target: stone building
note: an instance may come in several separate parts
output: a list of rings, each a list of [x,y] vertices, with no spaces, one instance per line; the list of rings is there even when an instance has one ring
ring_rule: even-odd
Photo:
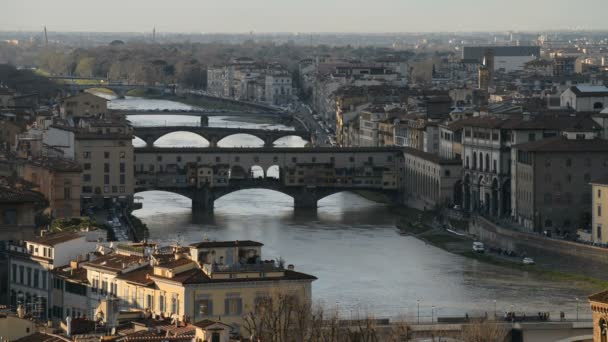
[[[591,224],[591,208],[592,200],[590,183],[592,179],[597,179],[608,176],[608,141],[599,139],[580,139],[562,136],[517,145],[513,147],[514,165],[512,177],[514,181],[514,198],[517,203],[514,207],[514,215],[516,220],[528,230],[538,232],[546,230],[562,233],[573,233],[579,228],[588,228]]]
[[[604,86],[596,86],[576,85],[565,90],[560,97],[560,105],[562,108],[573,109],[578,112],[600,112],[608,106],[608,87]]]
[[[87,92],[83,92],[66,98],[63,98],[60,103],[60,115],[62,119],[78,117],[97,117],[105,115],[108,113],[107,104],[108,100],[104,98]]]
[[[591,241],[598,244],[608,244],[608,177],[597,179],[591,181],[591,190],[592,204],[591,208],[592,222],[591,226],[592,228]]]
[[[460,160],[451,160],[443,159],[434,154],[421,151],[417,149],[405,147],[403,151],[404,155],[404,173],[403,177],[404,181],[403,185],[404,197],[406,204],[422,209],[432,209],[440,206],[458,204],[462,203],[462,189],[461,176],[462,168]]]

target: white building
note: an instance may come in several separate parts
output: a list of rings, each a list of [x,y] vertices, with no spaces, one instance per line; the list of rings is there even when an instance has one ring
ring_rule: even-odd
[[[563,108],[571,108],[579,112],[600,112],[608,106],[608,87],[602,86],[576,85],[567,89],[561,94],[560,101],[560,106]]]
[[[291,76],[287,72],[282,74],[274,75],[266,75],[265,80],[265,99],[267,103],[275,105],[279,105],[286,104],[290,102],[292,97],[292,80]]]
[[[73,260],[85,260],[89,252],[93,252],[100,238],[99,233],[95,232],[63,232],[50,234],[25,241],[21,246],[9,245],[10,269],[10,279],[9,283],[10,301],[11,306],[23,305],[26,310],[41,318],[46,318],[48,313],[54,304],[51,295],[52,287],[50,273],[55,268],[69,264]]]

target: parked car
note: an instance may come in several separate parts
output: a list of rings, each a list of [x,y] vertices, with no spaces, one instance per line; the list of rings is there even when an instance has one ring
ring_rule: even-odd
[[[531,265],[535,264],[535,262],[532,258],[528,257],[524,257],[522,261],[523,264],[526,265]]]
[[[481,242],[473,242],[473,246],[472,247],[473,251],[477,252],[478,253],[484,253],[485,251],[485,247],[483,243]]]

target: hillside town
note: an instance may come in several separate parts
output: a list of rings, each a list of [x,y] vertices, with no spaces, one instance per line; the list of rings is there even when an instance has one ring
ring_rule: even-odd
[[[608,261],[608,39],[566,40],[544,35],[517,37],[513,33],[487,44],[455,44],[429,54],[431,42],[421,39],[411,54],[401,47],[368,58],[318,53],[286,63],[237,55],[207,66],[204,87],[89,77],[96,84],[77,83],[75,77],[43,75],[38,68],[13,68],[10,75],[0,77],[0,341],[390,341],[430,341],[439,328],[456,341],[524,341],[513,336],[527,336],[526,341],[606,341],[607,332],[608,292],[587,293],[588,299],[576,297],[576,322],[560,308],[559,326],[539,327],[552,319],[542,312],[521,312],[508,305],[497,311],[495,298],[477,317],[467,311],[456,317],[440,317],[434,304],[426,322],[420,323],[420,299],[407,322],[383,320],[381,315],[347,318],[315,307],[315,286],[324,280],[315,267],[300,267],[301,260],[284,260],[275,246],[275,237],[230,232],[230,239],[211,238],[201,229],[194,241],[150,239],[150,230],[134,211],[147,208],[140,194],[151,190],[177,193],[192,200],[192,217],[213,216],[218,200],[238,191],[262,188],[293,197],[293,215],[302,209],[316,211],[324,197],[347,191],[374,200],[379,198],[403,216],[413,210],[393,235],[424,238],[422,228],[443,234],[474,248],[458,255],[526,267],[545,268],[543,258],[569,261],[563,265],[547,264],[548,272],[566,271],[605,281],[602,271]],[[195,125],[180,125],[178,130],[206,136],[209,146],[158,147],[159,136],[174,133],[166,122],[161,133],[151,132],[149,126],[135,124],[135,115],[195,115]],[[175,110],[116,108],[111,102],[133,96],[133,89],[154,93],[154,100],[189,101],[195,99],[227,108]],[[244,115],[257,120],[276,119],[295,125],[291,130],[213,126],[214,116]],[[33,77],[33,83],[51,80],[55,88],[45,93],[32,91],[13,79],[17,73]],[[222,146],[222,141],[235,134],[250,134],[263,142],[258,147]],[[477,339],[463,338],[475,323],[489,335],[488,321],[502,335]],[[304,147],[281,146],[277,142],[285,136],[298,136]],[[350,339],[322,339],[332,329],[348,335]],[[590,315],[579,321],[579,303]],[[451,253],[452,245],[433,244]],[[342,272],[368,272],[360,267]],[[374,329],[375,339],[363,338]],[[112,91],[112,98],[98,90]]]

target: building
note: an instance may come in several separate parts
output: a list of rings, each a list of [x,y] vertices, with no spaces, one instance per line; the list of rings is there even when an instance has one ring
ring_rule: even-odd
[[[461,161],[456,159],[449,160],[441,158],[435,154],[428,153],[414,148],[405,147],[403,150],[404,158],[404,173],[403,177],[404,181],[403,188],[405,203],[409,206],[413,206],[420,209],[434,209],[443,206],[450,206],[456,204],[462,204],[462,185],[461,178],[462,168]]]
[[[34,237],[36,225],[35,218],[38,212],[44,207],[45,203],[43,196],[41,194],[17,187],[13,185],[9,187],[5,184],[0,186],[0,289],[0,303],[8,303],[7,295],[9,286],[8,281],[8,267],[9,261],[7,253],[10,242]]]
[[[107,104],[108,100],[106,99],[87,92],[83,92],[76,95],[64,98],[60,102],[60,117],[63,119],[85,117],[103,117],[108,113]]]
[[[555,57],[553,65],[553,77],[571,77],[575,75],[577,57],[573,56],[559,56]]]
[[[447,159],[457,159],[462,160],[462,121],[455,121],[453,122],[440,124],[438,125],[439,131],[439,149],[438,154],[440,158]]]
[[[52,313],[51,309],[54,305],[51,294],[53,287],[50,271],[58,267],[69,264],[71,260],[85,260],[90,252],[94,251],[101,236],[98,232],[93,231],[89,232],[68,232],[52,233],[29,239],[25,239],[23,244],[10,244],[9,249],[9,270],[10,306],[22,305],[26,311],[43,320],[47,318]]]
[[[592,295],[587,298],[590,304],[593,317],[593,342],[604,342],[608,341],[608,291],[603,291]]]
[[[32,320],[21,317],[15,316],[8,314],[0,314],[0,330],[1,334],[0,338],[4,341],[15,341],[37,333],[38,327],[36,323]]]
[[[286,71],[282,72],[276,72],[271,75],[265,75],[265,102],[269,104],[276,105],[285,105],[291,102],[293,98],[292,78],[290,74]]]
[[[42,194],[47,199],[49,206],[47,212],[52,218],[68,218],[80,216],[80,207],[82,184],[81,166],[72,160],[53,158],[40,158],[33,159],[20,163],[18,174],[24,179],[36,185],[34,189]]]
[[[536,59],[540,56],[540,47],[538,46],[463,46],[462,60],[473,60],[481,64],[486,56],[488,50],[493,50],[494,61],[491,72],[497,71],[502,69],[506,72],[510,72],[523,70],[526,63]]]
[[[591,224],[592,232],[591,240],[595,243],[600,244],[608,244],[608,199],[608,177],[597,179],[591,181],[591,193],[592,201],[591,210],[592,220]]]
[[[569,109],[573,109],[578,112],[600,112],[608,106],[608,87],[604,86],[598,86],[576,85],[565,90],[560,97],[560,107]]]
[[[45,145],[62,151],[64,157],[75,160],[82,168],[82,185],[81,192],[82,206],[93,204],[99,206],[110,206],[115,203],[131,204],[134,191],[134,181],[132,133],[132,129],[126,121],[89,119],[83,120],[77,128],[65,125],[52,125],[44,135]]]
[[[514,169],[513,173],[515,198],[517,204],[514,208],[515,219],[523,226],[530,231],[538,232],[548,230],[558,233],[573,233],[578,229],[586,229],[592,224],[592,216],[590,212],[592,201],[592,188],[590,184],[591,180],[608,176],[608,141],[597,139],[592,136],[569,136],[565,135],[517,145],[513,146],[514,164]]]

